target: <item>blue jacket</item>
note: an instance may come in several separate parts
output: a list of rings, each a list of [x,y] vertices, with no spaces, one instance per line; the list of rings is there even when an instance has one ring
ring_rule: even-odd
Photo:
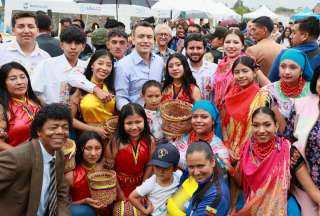
[[[195,216],[214,215],[214,214],[211,213],[210,209],[216,209],[217,211],[215,216],[225,216],[228,214],[230,207],[230,193],[228,185],[227,180],[222,177],[220,177],[217,181],[217,182],[213,184],[205,194],[203,198],[199,203],[196,208],[192,209],[192,201],[194,198],[193,196],[190,201],[188,203],[186,208],[186,212],[187,216]],[[219,203],[215,205],[214,201],[217,195],[218,190],[221,191],[221,198]],[[199,187],[198,190],[199,190],[205,186],[206,182],[204,183],[199,183]]]
[[[314,70],[318,67],[320,66],[320,52],[319,45],[316,43],[318,42],[310,42],[303,44],[292,48],[299,50],[303,52],[308,56],[310,64]],[[281,56],[285,50],[285,49],[280,52],[280,53],[275,59],[269,72],[269,73],[268,77],[271,82],[275,82],[279,80],[279,70],[280,60]],[[314,55],[310,56],[310,54],[311,53]]]

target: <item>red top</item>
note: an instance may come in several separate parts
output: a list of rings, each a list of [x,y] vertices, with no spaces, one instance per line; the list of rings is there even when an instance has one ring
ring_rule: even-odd
[[[134,144],[131,143],[126,145],[125,147],[119,150],[116,156],[115,161],[115,169],[120,187],[124,193],[125,197],[128,197],[131,192],[138,186],[142,183],[145,168],[150,158],[150,151],[148,146],[145,140],[140,140],[136,148],[136,155],[134,152]]]
[[[9,101],[9,107],[8,128],[7,133],[9,138],[8,139],[8,144],[15,147],[16,146],[29,140],[30,136],[31,138],[30,131],[31,133],[30,127],[36,113],[40,110],[40,106],[39,105],[34,103],[29,100],[24,101],[16,99],[13,99]]]
[[[91,197],[89,189],[89,186],[87,178],[87,172],[85,168],[80,165],[77,165],[75,169],[73,171],[73,185],[70,189],[70,193],[71,195],[72,201],[76,201],[89,197]]]
[[[190,84],[190,96],[187,95],[183,88],[178,92],[176,97],[174,97],[173,85],[171,84],[172,85],[168,86],[167,91],[163,92],[162,98],[161,101],[162,102],[174,99],[176,99],[193,104],[194,102],[195,101],[191,97],[195,87],[197,86],[193,84]]]

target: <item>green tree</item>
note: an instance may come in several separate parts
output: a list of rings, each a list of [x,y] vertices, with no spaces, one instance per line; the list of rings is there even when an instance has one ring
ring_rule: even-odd
[[[243,14],[251,12],[250,11],[250,9],[243,4],[242,0],[237,0],[234,5],[233,8],[234,11],[242,16]]]
[[[296,11],[293,9],[291,9],[283,7],[279,7],[277,8],[276,8],[274,12],[278,14],[286,14],[290,15],[294,13]]]

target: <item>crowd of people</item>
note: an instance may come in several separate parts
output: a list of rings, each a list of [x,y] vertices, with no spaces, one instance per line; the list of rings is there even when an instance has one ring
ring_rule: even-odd
[[[264,15],[243,24],[226,27],[216,26],[212,32],[200,25],[180,19],[168,24],[163,23],[155,25],[147,20],[136,22],[129,36],[124,30],[126,26],[115,20],[108,20],[103,28],[95,22],[91,31],[85,31],[85,23],[80,19],[63,18],[60,22],[62,28],[59,37],[52,37],[52,25],[50,17],[44,13],[19,12],[13,15],[12,28],[16,39],[0,44],[0,211],[10,215],[73,215],[77,216],[112,215],[184,215],[249,216],[264,215],[315,216],[320,214],[320,50],[318,40],[320,33],[320,22],[314,17],[305,18],[285,26]],[[190,130],[181,136],[175,136],[164,130],[160,107],[173,101],[179,101],[192,107]],[[113,170],[116,174],[116,201],[107,205],[91,196],[88,175],[99,170]],[[77,148],[71,153],[75,158],[75,169],[64,171],[63,145],[74,139]],[[114,116],[118,116],[118,125],[112,135],[103,125]],[[121,210],[114,210],[120,201]]]

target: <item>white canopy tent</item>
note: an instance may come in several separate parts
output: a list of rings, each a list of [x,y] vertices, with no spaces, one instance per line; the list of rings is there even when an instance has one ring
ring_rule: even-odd
[[[218,19],[233,18],[239,20],[241,19],[241,16],[234,11],[223,4],[221,3],[217,3],[212,0],[196,0],[198,1],[192,0],[161,0],[159,1],[153,5],[152,9],[158,11],[185,11],[187,14],[197,16],[205,15],[211,18]]]
[[[227,7],[227,6],[220,2],[218,2],[218,3],[206,5],[203,6],[206,7],[208,6],[208,10],[210,10],[214,17],[214,18],[222,20],[225,19],[232,18],[237,20],[241,20],[241,15],[240,15],[233,10]],[[211,0],[206,0],[209,1]]]
[[[271,10],[264,5],[262,6],[253,12],[248,13],[244,14],[243,15],[244,18],[254,19],[261,16],[267,16],[271,18],[271,19],[275,19],[280,18],[280,16],[271,11]]]
[[[13,10],[36,11],[40,10],[45,11],[50,10],[57,13],[78,14],[92,15],[103,16],[112,16],[116,17],[116,5],[108,4],[93,4],[77,3],[72,0],[11,0],[6,2],[5,6],[4,19],[4,28],[7,29],[11,22],[12,12]],[[129,26],[130,22],[130,17],[145,17],[152,16],[152,11],[148,8],[138,6],[126,5],[119,5],[119,20],[125,23],[126,26]]]

